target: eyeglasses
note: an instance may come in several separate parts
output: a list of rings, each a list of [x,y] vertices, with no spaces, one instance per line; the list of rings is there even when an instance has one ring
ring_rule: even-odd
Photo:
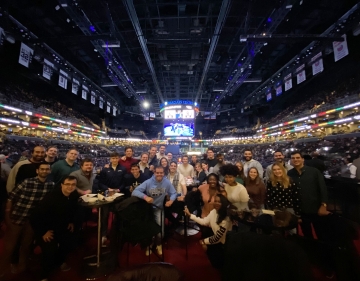
[[[62,185],[65,185],[63,186],[72,187],[76,187],[76,184],[73,184],[67,183]]]

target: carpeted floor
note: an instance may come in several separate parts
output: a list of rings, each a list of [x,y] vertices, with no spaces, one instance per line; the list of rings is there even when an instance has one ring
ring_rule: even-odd
[[[184,273],[186,281],[198,281],[200,280],[215,281],[221,280],[219,271],[211,267],[206,255],[199,244],[200,234],[188,238],[188,246],[189,256],[187,260],[185,257],[185,249],[184,244],[173,239],[169,239],[163,250],[165,255],[165,262],[173,264]],[[82,257],[96,252],[96,240],[97,230],[96,223],[89,223],[85,233],[85,239],[84,244],[80,247],[68,257],[68,264],[72,267],[70,271],[66,272],[62,272],[59,270],[55,271],[49,281],[75,281],[86,280],[81,274]],[[119,255],[118,259],[119,263],[119,267],[114,273],[125,268],[148,262],[148,258],[138,245],[134,247],[130,246],[129,265],[127,263],[127,249],[125,248]],[[39,260],[40,256],[38,247],[31,259],[29,270],[21,274],[13,274],[9,271],[6,275],[6,280],[33,281],[37,280],[36,276],[39,269]],[[322,281],[329,280],[321,270],[317,267],[313,265],[313,271],[315,280]],[[3,239],[0,239],[0,254],[2,253],[3,245]],[[158,261],[155,255],[151,255],[151,261]],[[354,242],[360,252],[360,245],[359,241]],[[178,234],[174,236],[180,240],[184,238]],[[96,280],[102,281],[107,279],[107,276]],[[337,280],[335,277],[330,280]]]

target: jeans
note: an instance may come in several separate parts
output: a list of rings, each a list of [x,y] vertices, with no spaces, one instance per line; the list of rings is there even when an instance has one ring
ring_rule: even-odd
[[[3,242],[4,246],[3,252],[0,259],[0,274],[4,273],[10,262],[12,257],[13,251],[17,249],[18,242],[20,244],[19,255],[19,269],[22,270],[26,268],[27,262],[30,252],[33,241],[33,231],[29,222],[22,225],[13,224],[12,222],[7,222],[7,227]]]
[[[157,246],[161,244],[161,239],[164,235],[164,210],[162,209],[154,208],[153,212],[154,216],[154,219],[157,224],[162,227],[161,234],[157,234],[155,241]]]

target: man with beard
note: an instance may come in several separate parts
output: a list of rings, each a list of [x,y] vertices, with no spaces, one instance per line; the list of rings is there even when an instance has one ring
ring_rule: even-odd
[[[258,161],[253,159],[252,156],[252,151],[249,149],[245,149],[244,153],[244,157],[245,161],[243,167],[243,168],[245,176],[246,178],[249,170],[249,169],[253,167],[257,169],[260,178],[262,181],[264,173],[262,165]]]
[[[93,163],[92,159],[88,158],[86,158],[82,160],[80,165],[80,169],[76,171],[71,173],[70,176],[74,176],[77,180],[77,190],[80,195],[90,194],[92,191],[93,187],[93,183],[96,175],[94,174],[93,173]]]
[[[213,167],[212,172],[218,175],[219,177],[220,182],[222,182],[224,178],[223,177],[220,173],[220,171],[219,171],[221,167],[225,164],[224,161],[224,155],[220,153],[218,153],[216,159],[217,157],[217,164]]]
[[[159,150],[159,151],[156,155],[157,159],[161,159],[162,157],[166,157],[165,153],[166,149],[166,146],[164,145],[160,145]]]
[[[32,149],[31,153],[31,157],[29,160],[25,160],[17,163],[12,169],[9,175],[6,187],[8,194],[19,184],[23,181],[28,178],[32,178],[37,176],[36,170],[38,169],[40,164],[44,162],[45,154],[45,148],[41,146],[37,146]]]
[[[282,152],[283,151],[278,150],[274,152],[274,163],[276,163],[284,166],[285,170],[288,171],[292,169],[294,167],[284,162],[284,156]],[[272,169],[273,163],[266,168],[265,179],[267,182],[270,178],[270,176]]]
[[[197,156],[195,155],[193,155],[191,156],[191,160],[190,164],[195,168],[195,166],[198,161]]]
[[[33,232],[29,220],[30,215],[33,210],[39,203],[43,199],[46,194],[52,191],[54,187],[54,183],[46,179],[50,173],[50,165],[46,163],[41,163],[36,170],[37,176],[35,177],[25,179],[12,190],[9,194],[9,198],[6,204],[6,220],[7,224],[6,233],[4,239],[4,248],[0,260],[0,278],[4,273],[6,268],[8,268],[14,250],[19,250],[19,263],[17,269],[20,272],[26,269],[27,262],[33,240]],[[43,149],[43,154],[45,154],[45,149]],[[17,248],[18,243],[21,245]]]

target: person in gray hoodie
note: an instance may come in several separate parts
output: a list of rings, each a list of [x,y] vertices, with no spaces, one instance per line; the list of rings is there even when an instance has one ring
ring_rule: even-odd
[[[162,235],[164,232],[164,222],[160,219],[164,220],[164,214],[163,209],[165,196],[168,195],[171,199],[165,203],[165,207],[170,207],[173,202],[177,198],[177,194],[175,189],[171,183],[164,175],[164,169],[161,165],[155,168],[154,174],[152,177],[141,184],[133,191],[132,195],[145,200],[147,203],[155,205],[154,210],[154,218],[157,224],[162,226]],[[158,235],[156,241],[156,248],[159,255],[162,255],[161,235]],[[150,249],[148,248],[146,252],[146,256],[150,254]]]

